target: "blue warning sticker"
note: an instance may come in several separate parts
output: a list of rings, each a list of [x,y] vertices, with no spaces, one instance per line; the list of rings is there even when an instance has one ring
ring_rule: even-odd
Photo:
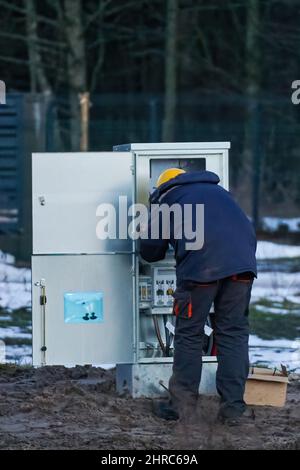
[[[64,319],[65,323],[69,323],[76,324],[80,323],[87,324],[101,323],[104,321],[103,306],[103,292],[68,292],[64,294]]]

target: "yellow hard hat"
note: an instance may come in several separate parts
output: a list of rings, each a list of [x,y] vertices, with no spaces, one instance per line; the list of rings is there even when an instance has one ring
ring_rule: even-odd
[[[162,172],[159,177],[156,183],[156,187],[159,187],[170,180],[174,178],[180,174],[186,173],[185,170],[177,168],[171,168]]]

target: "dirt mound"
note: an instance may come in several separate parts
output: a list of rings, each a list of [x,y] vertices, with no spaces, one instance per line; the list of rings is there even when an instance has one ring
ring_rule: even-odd
[[[255,409],[256,419],[236,428],[227,428],[215,422],[218,408],[218,398],[202,397],[199,401],[197,413],[197,424],[188,426],[178,423],[161,421],[153,416],[151,410],[151,401],[146,399],[134,400],[128,397],[119,397],[115,391],[115,372],[87,366],[68,369],[61,367],[48,367],[37,369],[6,366],[0,368],[0,449],[147,449],[152,450],[171,449],[300,449],[300,377],[294,376],[289,386],[287,406],[282,409],[259,407]]]

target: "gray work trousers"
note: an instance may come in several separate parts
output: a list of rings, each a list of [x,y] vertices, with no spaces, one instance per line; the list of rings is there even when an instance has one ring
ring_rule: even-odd
[[[174,295],[174,312],[176,318],[173,373],[169,385],[173,405],[180,415],[183,410],[192,412],[197,400],[202,368],[202,351],[204,335],[204,327],[213,302],[215,311],[214,318],[214,330],[217,352],[218,364],[216,380],[217,390],[221,398],[221,409],[224,416],[233,417],[241,415],[245,410],[244,395],[245,385],[249,370],[248,342],[249,338],[248,309],[253,281],[252,273],[243,273],[243,274],[219,280],[215,282],[206,284],[199,284],[187,282],[179,286]]]

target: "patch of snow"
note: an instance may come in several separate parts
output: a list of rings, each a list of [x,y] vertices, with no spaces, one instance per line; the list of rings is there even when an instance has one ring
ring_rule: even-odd
[[[277,314],[282,315],[294,313],[292,314],[300,314],[300,310],[292,309],[285,309],[281,307],[271,307],[257,304],[256,306],[255,304],[255,309],[261,312],[266,313]]]
[[[19,268],[13,265],[15,262],[14,256],[4,253],[0,250],[0,307],[1,307],[7,310],[14,310],[20,308],[31,306],[31,270],[27,268]]]
[[[9,283],[5,282],[0,282],[0,306],[5,309],[10,311],[15,310],[21,308],[31,308],[31,285],[29,284],[18,283],[10,282]]]
[[[13,346],[6,346],[5,353],[5,363],[15,363],[19,365],[32,365],[32,350],[31,346],[23,345],[25,346],[15,346],[11,345]]]
[[[1,339],[6,338],[15,338],[30,339],[32,338],[32,334],[30,333],[23,333],[19,327],[15,327],[14,326],[10,327],[0,328],[0,337]]]
[[[31,273],[30,269],[14,267],[15,261],[14,256],[4,253],[0,250],[0,307],[10,311],[25,307],[31,307]],[[22,364],[32,364],[32,348],[28,345],[5,345],[4,341],[0,341],[2,345],[2,353],[1,362],[6,362]],[[24,333],[19,327],[13,326],[6,328],[0,328],[0,338],[32,339],[31,333]],[[8,321],[12,320],[11,315],[0,316],[0,321]]]
[[[282,226],[286,226],[288,231],[291,232],[299,232],[300,230],[300,218],[286,218],[268,217],[264,217],[262,220],[262,228],[267,231],[274,232],[279,230]]]
[[[262,347],[279,348],[292,349],[299,350],[299,354],[300,352],[300,339],[293,340],[283,339],[265,340],[255,335],[250,335],[249,342],[249,346],[252,347]]]
[[[257,246],[256,256],[258,260],[270,259],[289,258],[300,257],[300,246],[288,245],[265,241],[258,241]]]
[[[25,284],[31,282],[31,270],[27,268],[18,268],[18,267],[3,263],[0,263],[0,281],[3,282],[10,283],[12,282]]]
[[[112,369],[116,367],[116,364],[101,364],[94,367],[99,367],[103,369],[108,370]]]
[[[4,316],[0,315],[0,324],[2,320],[3,321],[12,321],[12,317],[10,316]]]
[[[254,280],[253,289],[252,287],[251,303],[261,299],[265,299],[281,301],[286,300],[299,304],[300,302],[300,272],[292,273],[280,272],[264,272],[258,274],[258,278]]]
[[[275,349],[277,350],[260,348],[250,349],[249,356],[251,365],[267,365],[268,367],[281,369],[281,364],[287,366],[288,370],[298,373],[300,372],[300,357],[299,352],[290,352],[285,350]]]
[[[290,302],[294,304],[300,304],[300,295],[296,296],[291,295],[285,296],[284,294],[284,290],[282,290],[281,295],[270,295],[268,296],[268,300],[273,301],[278,300],[281,302],[286,301]],[[261,295],[259,295],[261,290],[257,289],[251,298],[251,303],[256,302],[258,301],[266,298],[264,295],[264,290],[261,291]]]
[[[249,344],[249,355],[251,364],[265,364],[271,367],[276,367],[280,369],[281,364],[286,365],[288,369],[296,372],[300,372],[300,339],[292,341],[286,339],[264,340],[254,335],[250,335]]]
[[[14,264],[15,262],[15,257],[12,255],[8,253],[6,253],[0,250],[0,264]]]

